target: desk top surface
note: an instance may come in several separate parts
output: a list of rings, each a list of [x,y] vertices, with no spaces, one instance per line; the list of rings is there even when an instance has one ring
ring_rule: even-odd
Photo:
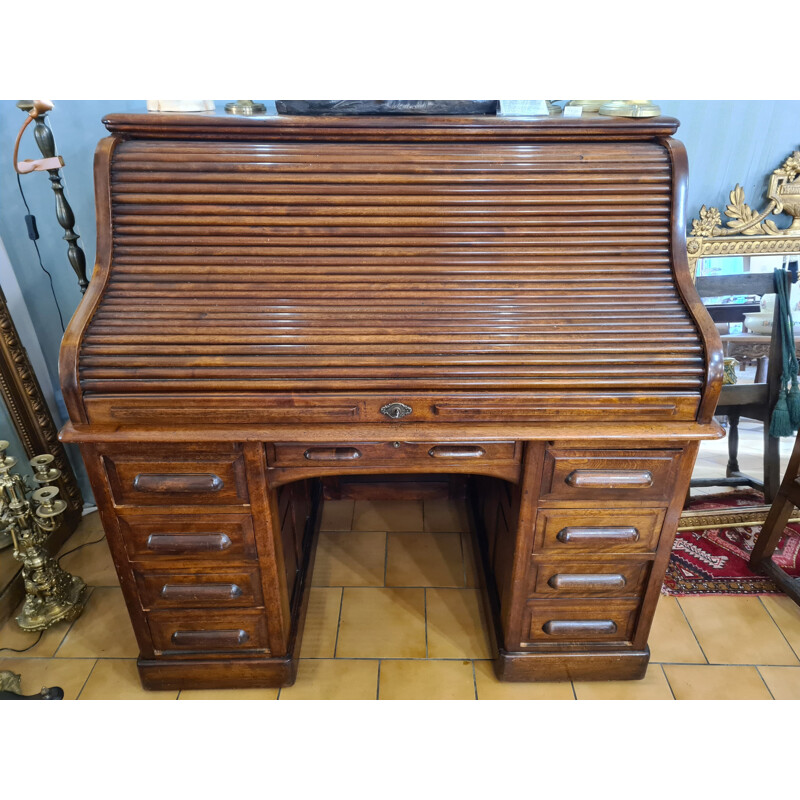
[[[103,121],[110,132],[138,138],[177,138],[254,139],[260,140],[310,138],[317,140],[375,140],[384,142],[405,140],[446,141],[492,140],[496,141],[574,139],[587,138],[620,140],[649,139],[672,136],[680,124],[672,117],[631,119],[590,114],[577,118],[496,116],[488,115],[462,116],[395,115],[389,116],[307,116],[273,115],[246,117],[215,112],[186,114],[150,112],[146,114],[108,114]]]

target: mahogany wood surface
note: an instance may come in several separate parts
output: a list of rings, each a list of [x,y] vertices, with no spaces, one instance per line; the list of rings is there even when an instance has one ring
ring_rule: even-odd
[[[294,680],[322,501],[321,481],[336,496],[452,494],[455,479],[471,503],[496,641],[496,673],[508,681],[641,678],[648,661],[647,636],[699,440],[722,435],[712,416],[722,382],[720,340],[692,285],[684,251],[685,153],[672,138],[676,120],[493,118],[249,118],[111,114],[96,156],[98,255],[92,282],[62,341],[60,369],[70,421],[61,438],[81,445],[141,653],[140,673],[147,688],[284,685]]]

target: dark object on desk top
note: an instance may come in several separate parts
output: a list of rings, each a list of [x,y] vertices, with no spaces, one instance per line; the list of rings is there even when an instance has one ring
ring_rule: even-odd
[[[422,114],[437,115],[490,115],[496,113],[497,100],[276,100],[276,108],[279,114],[321,116]]]

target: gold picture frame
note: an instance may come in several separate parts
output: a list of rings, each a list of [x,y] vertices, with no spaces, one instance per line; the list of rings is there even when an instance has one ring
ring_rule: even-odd
[[[800,254],[800,150],[795,150],[769,177],[765,206],[759,213],[745,202],[744,190],[738,183],[730,193],[729,203],[722,213],[718,208],[702,206],[687,238],[687,251],[691,276],[695,280],[698,259],[729,256],[771,255],[782,256]],[[678,530],[702,530],[721,527],[762,525],[770,509],[770,505],[761,505],[701,511],[683,511]],[[787,215],[792,219],[788,227],[780,227],[773,217],[782,213]],[[790,522],[800,521],[800,510],[795,509]]]
[[[17,458],[28,458],[47,453],[54,457],[53,466],[61,471],[61,477],[54,485],[59,488],[61,497],[67,504],[62,523],[48,538],[48,550],[54,555],[75,529],[82,516],[83,500],[79,486],[63,445],[58,439],[58,431],[37,378],[7,306],[5,295],[0,288],[0,393],[25,453],[12,453]],[[5,585],[0,585],[0,625],[9,618],[26,593],[20,568]],[[11,558],[10,550],[3,550],[0,557]]]

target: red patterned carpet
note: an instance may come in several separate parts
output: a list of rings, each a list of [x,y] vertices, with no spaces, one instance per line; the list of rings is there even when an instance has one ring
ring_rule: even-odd
[[[666,594],[679,596],[705,594],[730,595],[780,593],[770,579],[753,573],[749,570],[747,563],[760,526],[743,526],[679,532],[675,540],[662,592]],[[723,510],[732,506],[749,506],[763,504],[763,495],[750,490],[696,497],[687,510]],[[800,523],[792,523],[787,528],[773,557],[774,561],[792,576],[800,576]]]

